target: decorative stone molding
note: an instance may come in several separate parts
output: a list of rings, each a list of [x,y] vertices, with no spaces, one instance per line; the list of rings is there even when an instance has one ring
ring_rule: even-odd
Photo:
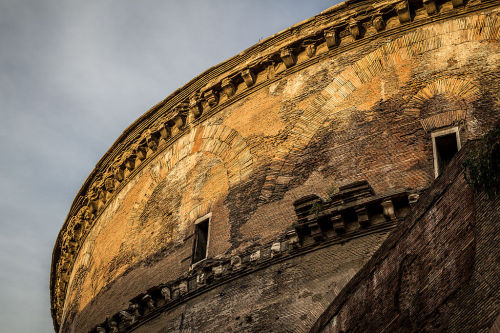
[[[295,201],[294,206],[297,217],[297,222],[294,226],[297,234],[302,244],[310,242],[309,238],[316,242],[335,236],[342,236],[346,231],[358,230],[389,221],[393,221],[405,217],[409,208],[409,202],[408,193],[404,191],[390,193],[380,196],[375,195],[370,185],[365,180],[346,185],[340,188],[338,193],[325,201],[316,195],[310,195]]]
[[[55,328],[58,329],[69,279],[77,255],[88,233],[108,202],[117,194],[134,174],[156,154],[170,145],[188,129],[220,109],[245,96],[262,85],[255,85],[258,74],[266,72],[271,67],[282,63],[292,71],[297,70],[315,62],[317,58],[328,56],[328,54],[317,52],[318,46],[324,44],[332,52],[354,48],[364,40],[360,33],[356,42],[341,46],[344,33],[353,34],[349,26],[344,23],[357,18],[360,27],[370,23],[379,34],[397,33],[399,26],[386,30],[385,21],[397,15],[401,23],[412,28],[409,3],[394,0],[380,1],[369,1],[347,0],[342,6],[352,6],[352,11],[345,11],[340,7],[336,7],[298,25],[293,35],[291,30],[287,30],[263,41],[239,55],[207,71],[154,107],[128,128],[99,162],[76,196],[64,225],[60,232],[54,248],[51,272],[51,305]],[[449,0],[457,11],[439,12],[435,1],[424,0],[424,5],[428,15],[432,15],[432,20],[445,19],[469,12],[478,11],[498,5],[500,1],[495,0],[476,2],[468,2],[466,6],[463,0]],[[239,82],[244,81],[247,89],[240,89],[235,84],[232,92],[226,87],[226,93],[220,80],[224,77],[231,77]],[[422,96],[417,94],[415,99],[408,104],[406,111],[414,110]],[[463,96],[467,99],[478,91],[467,92],[464,86],[461,90]],[[229,97],[220,105],[218,96],[221,92]],[[287,38],[291,43],[285,48],[278,42]],[[297,55],[303,52],[307,55],[304,59],[299,61]],[[488,34],[498,30],[484,29]],[[267,84],[276,78],[268,77]],[[414,29],[422,25],[416,22]],[[314,42],[302,43],[307,40]],[[218,81],[212,78],[218,77]]]
[[[278,239],[248,251],[242,252],[229,258],[209,258],[197,265],[177,279],[151,288],[130,300],[130,304],[127,309],[119,311],[104,322],[97,325],[91,332],[109,331],[116,327],[122,332],[129,332],[140,326],[144,322],[158,316],[168,310],[179,305],[193,297],[254,271],[262,269],[325,246],[342,243],[354,238],[376,232],[384,232],[393,228],[406,216],[408,204],[408,194],[404,192],[399,192],[382,196],[375,196],[372,189],[367,182],[356,182],[343,187],[338,194],[330,199],[339,213],[335,215],[340,227],[328,232],[322,225],[318,227],[317,236],[312,232],[304,232],[306,224],[310,231],[313,226],[307,215],[300,208],[297,212],[298,222]],[[388,213],[389,218],[383,219],[381,210],[372,208],[381,203],[389,207],[388,201],[395,207],[398,217],[392,218],[394,211]],[[305,207],[312,202],[323,202],[317,195],[310,195],[298,200],[294,204],[295,208]],[[344,219],[345,210],[355,209],[360,223]]]

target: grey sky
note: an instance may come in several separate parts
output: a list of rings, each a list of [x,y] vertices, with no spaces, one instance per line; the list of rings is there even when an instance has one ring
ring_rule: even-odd
[[[0,0],[0,324],[3,332],[52,332],[48,287],[51,253],[56,237],[76,193],[95,164],[125,128],[150,107],[203,71],[267,37],[340,2],[332,0],[202,0],[194,1],[124,0]]]

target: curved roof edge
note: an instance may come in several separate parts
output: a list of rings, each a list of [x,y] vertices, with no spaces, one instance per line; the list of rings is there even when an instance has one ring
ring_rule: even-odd
[[[50,277],[51,311],[54,327],[58,331],[62,316],[67,289],[74,263],[81,247],[94,222],[110,201],[137,172],[153,158],[189,130],[188,124],[195,126],[219,111],[268,84],[315,63],[320,59],[333,56],[359,46],[364,40],[364,33],[369,26],[375,28],[376,34],[369,37],[371,41],[406,29],[406,25],[420,26],[425,23],[447,18],[458,13],[444,14],[426,9],[429,16],[423,23],[412,22],[410,11],[412,0],[347,0],[263,40],[229,59],[205,71],[152,107],[128,127],[123,132],[98,162],[76,195],[65,221],[58,235],[53,251]],[[484,1],[471,5],[471,11],[490,6],[499,0]],[[391,29],[385,29],[385,22],[396,15],[401,25]],[[464,3],[458,0],[453,0],[453,7],[462,12]],[[326,44],[327,52],[317,53],[317,47]],[[273,74],[264,78],[264,72],[273,67]],[[342,43],[345,37],[350,38],[347,44]],[[435,3],[431,0],[426,3]]]

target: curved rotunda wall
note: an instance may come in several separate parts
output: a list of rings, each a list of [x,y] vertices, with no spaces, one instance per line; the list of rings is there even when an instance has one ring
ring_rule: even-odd
[[[57,319],[62,331],[88,331],[128,306],[130,300],[151,288],[183,277],[190,269],[196,219],[211,213],[208,258],[225,260],[281,239],[297,220],[293,202],[313,193],[327,199],[331,189],[366,179],[378,196],[395,191],[418,191],[427,188],[434,178],[431,132],[440,127],[459,126],[462,141],[482,135],[500,115],[497,92],[500,85],[499,66],[499,15],[497,1],[471,1],[455,8],[450,2],[438,2],[440,11],[431,21],[426,7],[416,5],[412,1],[412,22],[405,22],[395,13],[386,14],[384,30],[378,31],[377,25],[359,25],[364,38],[339,33],[341,44],[352,45],[339,53],[325,42],[316,45],[312,56],[308,47],[300,50],[289,69],[282,63],[255,74],[252,90],[242,81],[222,86],[218,102],[223,108],[210,108],[211,94],[205,94],[204,110],[213,110],[194,121],[192,115],[181,119],[180,130],[162,145],[162,138],[150,145],[149,136],[144,140],[146,157],[132,172],[125,168],[125,178],[105,202],[74,257]],[[243,320],[251,309],[257,310],[259,321],[278,331],[287,323],[306,330],[314,321],[312,314],[319,315],[386,237],[387,229],[381,229],[359,240],[348,240],[349,249],[340,243],[282,263],[260,268],[260,273],[249,274],[189,300],[150,322],[143,330],[180,330],[178,320],[185,320],[185,329],[205,331],[216,329],[206,317],[224,321],[230,330],[251,329],[253,319]],[[270,321],[264,317],[272,311],[277,317]],[[179,119],[174,117],[171,122],[174,130]],[[299,295],[283,298],[282,293]]]

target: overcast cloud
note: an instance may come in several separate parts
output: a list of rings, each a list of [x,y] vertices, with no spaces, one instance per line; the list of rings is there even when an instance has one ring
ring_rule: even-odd
[[[52,332],[49,299],[49,276],[51,253],[57,235],[76,193],[99,159],[126,127],[151,107],[198,74],[269,36],[340,2],[329,0],[201,0],[195,1],[121,0],[0,0],[0,314],[1,332]]]

